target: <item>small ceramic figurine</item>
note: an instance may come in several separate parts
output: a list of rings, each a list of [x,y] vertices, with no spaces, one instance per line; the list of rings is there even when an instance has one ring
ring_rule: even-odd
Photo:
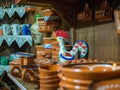
[[[57,33],[56,34],[59,44],[60,47],[59,58],[61,62],[64,62],[68,60],[73,60],[74,59],[77,52],[80,51],[80,54],[81,58],[85,58],[88,52],[88,45],[85,41],[81,40],[79,40],[73,45],[75,46],[73,46],[71,51],[67,51],[65,47],[64,40],[62,39],[67,38],[68,38],[68,34],[63,30],[59,30],[55,32]]]

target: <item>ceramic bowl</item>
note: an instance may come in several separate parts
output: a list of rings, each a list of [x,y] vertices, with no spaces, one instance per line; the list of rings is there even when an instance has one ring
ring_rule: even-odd
[[[65,82],[61,80],[59,84],[59,86],[63,88],[63,90],[88,90],[88,87],[87,86],[75,85],[70,84]]]
[[[57,90],[59,87],[59,85],[49,85],[41,84],[40,86],[40,90]]]
[[[118,79],[113,79],[100,81],[92,83],[90,86],[89,90],[120,90],[120,78],[116,78]]]
[[[61,80],[69,84],[76,85],[82,85],[80,86],[85,85],[87,86],[91,84],[93,82],[91,80],[87,80],[75,79],[66,77],[61,73],[58,74],[58,75]]]
[[[40,76],[53,76],[58,74],[59,70],[59,65],[41,65],[39,69]]]
[[[76,65],[72,64],[74,65],[68,65],[60,68],[61,72],[63,73],[65,77],[74,78],[72,79],[77,79],[92,80],[98,80],[107,79],[115,77],[119,77],[120,73],[120,68],[119,64],[118,66],[115,64],[111,65],[113,64],[105,64],[101,63],[103,64],[97,64],[99,63],[96,64],[92,63],[94,64],[90,63],[92,64],[77,64],[79,65],[75,64]]]
[[[40,79],[43,80],[49,80],[53,79],[58,78],[58,75],[48,76],[43,76],[39,75]]]
[[[53,79],[49,80],[51,79],[47,80],[40,80],[40,86],[44,84],[47,85],[58,85],[58,84],[60,80],[61,79],[55,78],[57,79]]]

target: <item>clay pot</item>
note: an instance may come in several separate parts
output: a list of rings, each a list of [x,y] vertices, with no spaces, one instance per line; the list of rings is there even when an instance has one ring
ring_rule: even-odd
[[[117,77],[120,75],[120,66],[118,66],[114,67],[113,65],[109,64],[83,64],[79,65],[81,64],[77,65],[77,64],[75,65],[68,65],[61,68],[61,70],[65,77],[71,78],[73,79],[77,79],[92,80],[99,80],[106,79],[110,78]]]

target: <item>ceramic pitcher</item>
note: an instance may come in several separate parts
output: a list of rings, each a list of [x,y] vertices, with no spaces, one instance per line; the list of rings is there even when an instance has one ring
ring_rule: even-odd
[[[10,27],[11,31],[12,29],[12,34],[15,35],[20,35],[20,31],[21,33],[19,26],[21,25],[19,24],[14,24],[10,25]]]
[[[9,24],[2,24],[3,35],[9,35],[10,31],[11,32]]]

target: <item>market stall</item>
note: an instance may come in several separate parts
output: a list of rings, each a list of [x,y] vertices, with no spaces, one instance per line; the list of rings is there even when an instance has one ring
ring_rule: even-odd
[[[0,37],[1,41],[0,45],[2,46],[5,41],[9,47],[16,42],[20,50],[14,54],[11,60],[6,60],[1,60],[0,62],[6,65],[7,61],[9,61],[9,71],[5,72],[7,74],[1,73],[1,76],[9,78],[12,83],[13,80],[13,85],[17,88],[21,89],[26,90],[26,89],[31,90],[29,85],[33,85],[32,89],[47,90],[114,90],[112,89],[118,90],[120,89],[119,84],[120,86],[120,71],[119,40],[120,39],[119,34],[119,1],[114,2],[114,0],[60,0],[56,1],[52,0],[53,1],[45,0],[19,0],[14,2],[17,6],[13,8],[23,5],[27,5],[27,7],[34,4],[34,11],[32,5],[32,10],[30,9],[28,10],[32,13],[27,14],[22,25],[17,26],[12,23],[5,26],[2,24],[3,33]],[[31,49],[33,53],[29,52],[25,52],[19,51],[24,49],[23,47],[28,48],[25,44],[27,42],[32,49]],[[7,83],[7,79],[1,78],[1,81],[4,81],[3,86],[9,86],[5,88],[13,88],[11,84]],[[13,32],[18,30],[14,28],[21,26],[22,26],[21,32],[16,34],[17,33]],[[13,26],[13,28],[7,29],[3,27]],[[6,36],[6,29],[7,31],[12,30]],[[30,26],[30,29],[25,23],[27,22]],[[21,19],[25,17],[25,12]],[[1,19],[3,19],[9,16],[6,16]],[[27,29],[29,32],[31,33],[27,33]]]

